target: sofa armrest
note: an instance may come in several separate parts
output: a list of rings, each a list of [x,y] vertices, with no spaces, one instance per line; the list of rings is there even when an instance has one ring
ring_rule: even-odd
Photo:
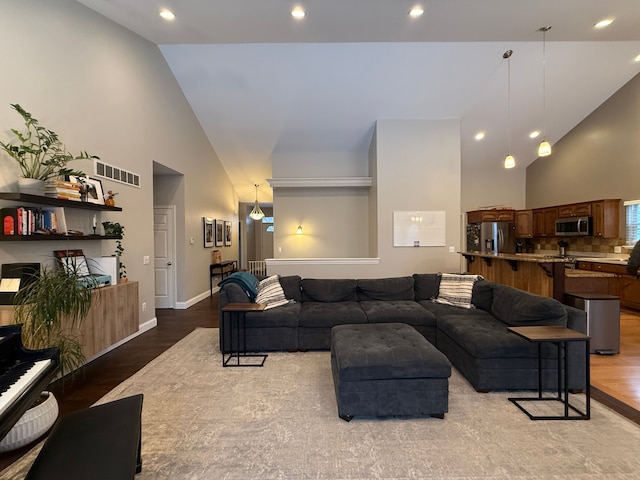
[[[587,335],[587,321],[586,312],[582,310],[569,306],[565,305],[565,308],[567,311],[568,316],[567,321],[567,327]]]

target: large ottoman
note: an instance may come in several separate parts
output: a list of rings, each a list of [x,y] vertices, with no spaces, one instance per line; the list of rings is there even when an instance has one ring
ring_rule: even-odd
[[[448,379],[451,374],[451,365],[448,359],[410,325],[399,323],[382,323],[378,324],[349,324],[334,326],[331,331],[331,363],[339,417],[349,422],[354,416],[393,416],[426,415],[443,418],[448,409]]]

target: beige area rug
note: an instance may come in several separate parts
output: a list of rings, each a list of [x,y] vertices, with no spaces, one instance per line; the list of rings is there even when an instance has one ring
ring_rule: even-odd
[[[444,419],[428,418],[354,419],[349,424],[338,417],[328,352],[271,353],[262,368],[222,368],[217,329],[198,329],[104,397],[101,402],[143,392],[143,470],[135,479],[235,479],[557,479],[640,479],[640,427],[598,403],[592,401],[592,419],[588,421],[532,421],[507,400],[508,393],[477,394],[456,371],[450,381],[449,412]],[[0,474],[0,479],[22,478],[30,463],[29,457]]]

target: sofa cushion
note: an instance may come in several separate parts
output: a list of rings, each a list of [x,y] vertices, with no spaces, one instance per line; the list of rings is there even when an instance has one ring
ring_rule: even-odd
[[[300,286],[301,277],[297,275],[292,275],[288,276],[280,276],[280,283],[284,291],[286,298],[293,300],[297,302],[301,302],[302,298]]]
[[[266,310],[281,306],[291,302],[292,301],[285,297],[285,294],[280,282],[278,275],[273,275],[259,282],[258,287],[258,293],[255,300],[256,303],[264,304]]]
[[[495,284],[494,282],[491,282],[484,279],[480,279],[474,283],[472,295],[472,303],[478,308],[487,311],[491,311],[491,307],[493,300],[493,291]]]
[[[360,304],[367,317],[368,323],[381,323],[394,322],[407,324],[413,326],[426,326],[435,327],[436,323],[436,318],[434,314],[423,308],[420,304],[410,300],[388,301],[375,300],[371,301],[361,301]]]
[[[302,301],[305,302],[309,301],[314,302],[358,302],[357,289],[357,284],[356,280],[350,279],[302,279],[300,283],[302,292]]]
[[[225,285],[220,289],[226,294],[228,299],[228,303],[251,303],[248,293],[239,285],[235,283],[229,283]]]
[[[386,278],[376,279],[357,279],[358,296],[360,301],[375,300],[387,301],[402,300],[414,300],[414,282],[413,277],[408,276],[406,277]]]
[[[325,328],[340,324],[347,324],[366,323],[367,318],[359,303],[360,302],[337,302],[329,304],[325,302],[303,302],[301,306],[299,322],[299,327],[312,328]]]
[[[500,284],[495,284],[493,291],[493,299],[491,313],[498,319],[510,326],[541,325],[550,325],[567,326],[567,311],[561,303],[554,299],[537,295]]]
[[[474,283],[481,278],[479,275],[471,275],[449,274],[443,273],[440,283],[438,295],[435,300],[437,302],[469,309],[476,307],[471,303]]]
[[[477,308],[475,309],[466,309],[449,305],[437,303],[432,300],[422,300],[417,302],[421,307],[432,314],[438,319],[446,315],[474,315],[480,313],[486,313]]]
[[[447,315],[438,318],[438,329],[452,339],[464,350],[476,359],[501,358],[537,358],[537,345],[509,332],[505,324],[488,313],[479,313],[477,309],[475,315]]]
[[[292,302],[285,305],[272,309],[259,312],[247,312],[245,317],[246,321],[246,325],[248,329],[257,328],[262,329],[266,328],[285,327],[298,328],[301,304]]]
[[[437,297],[441,278],[440,274],[434,273],[427,274],[413,274],[414,284],[414,293],[416,301],[425,300],[430,300]]]

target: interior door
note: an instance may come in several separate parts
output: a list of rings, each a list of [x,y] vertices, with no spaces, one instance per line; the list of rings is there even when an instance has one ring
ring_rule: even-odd
[[[154,207],[154,254],[155,300],[156,308],[174,308],[176,303],[175,250],[175,207]]]

